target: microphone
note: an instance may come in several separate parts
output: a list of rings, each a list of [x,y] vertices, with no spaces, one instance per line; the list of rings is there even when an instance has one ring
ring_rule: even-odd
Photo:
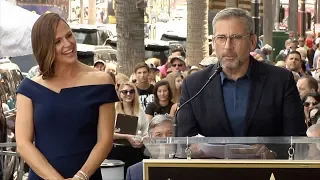
[[[212,79],[222,71],[222,68],[219,62],[217,65],[217,66],[216,70],[214,72],[208,79],[204,85],[202,87],[196,94],[186,101],[181,105],[179,106],[177,111],[176,111],[174,119],[174,125],[173,125],[175,130],[174,131],[174,137],[177,137],[178,128],[177,117],[179,112],[185,105],[189,103],[197,97],[205,88],[211,81]]]

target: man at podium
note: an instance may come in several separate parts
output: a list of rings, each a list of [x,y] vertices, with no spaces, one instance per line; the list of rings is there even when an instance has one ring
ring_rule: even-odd
[[[198,93],[205,83],[209,80],[208,84],[198,96],[180,109],[177,116],[178,136],[194,136],[198,134],[208,137],[223,137],[264,136],[305,136],[306,130],[304,119],[303,109],[292,73],[282,68],[277,67],[260,62],[251,57],[249,53],[255,49],[257,41],[257,35],[254,34],[254,25],[252,17],[247,11],[237,8],[228,8],[218,12],[213,21],[213,43],[219,63],[189,76],[183,81],[182,92],[180,103],[182,105],[193,96]]]
[[[219,63],[187,77],[183,82],[180,102],[181,106],[177,115],[177,135],[181,137],[201,135],[208,137],[238,137],[261,136],[269,137],[274,136],[306,136],[306,126],[304,122],[304,117],[303,108],[296,85],[292,73],[282,68],[277,67],[260,62],[249,55],[255,49],[257,42],[257,36],[254,32],[254,22],[249,12],[239,8],[227,8],[218,12],[212,23],[213,27],[213,46]],[[288,158],[287,147],[278,151],[262,145],[253,145],[255,153],[260,153],[269,158]],[[257,172],[259,179],[268,179],[271,172],[264,171],[264,176],[262,172]],[[184,105],[188,100],[198,93],[196,98]],[[204,87],[207,81],[208,85]],[[242,177],[240,173],[238,177]]]

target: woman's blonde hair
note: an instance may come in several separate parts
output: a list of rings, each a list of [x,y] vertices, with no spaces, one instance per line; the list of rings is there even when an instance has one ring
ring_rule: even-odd
[[[120,102],[117,102],[115,106],[116,112],[119,113],[124,114],[123,102],[120,96],[122,90],[124,86],[129,86],[134,89],[135,93],[133,102],[132,103],[132,109],[133,115],[138,116],[139,116],[140,109],[139,96],[135,85],[132,83],[128,81],[127,82],[121,83],[119,87],[119,96]]]
[[[43,79],[47,79],[53,77],[55,72],[54,71],[55,49],[55,37],[58,23],[61,21],[65,22],[67,24],[58,14],[54,13],[48,13],[40,16],[37,20],[33,26],[31,34],[31,38],[33,53],[37,62],[38,62],[39,66],[39,74],[43,76],[42,77]]]
[[[161,60],[157,58],[150,58],[146,60],[145,63],[148,64],[152,64],[156,67],[160,66],[161,64]]]
[[[178,90],[176,88],[175,82],[178,77],[182,77],[180,78],[184,79],[184,77],[182,73],[180,72],[170,72],[172,73],[168,74],[166,78],[164,79],[167,80],[170,86],[172,93],[172,102],[175,103],[179,103],[180,99],[181,91],[181,90],[182,89]]]
[[[120,85],[121,84],[125,82],[129,81],[129,77],[126,75],[121,73],[117,73],[117,75],[115,75],[115,83]]]

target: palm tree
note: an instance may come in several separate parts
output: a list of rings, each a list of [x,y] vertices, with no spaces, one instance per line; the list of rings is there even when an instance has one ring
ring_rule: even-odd
[[[117,34],[117,50],[118,56],[117,58],[120,65],[119,71],[127,75],[132,75],[135,65],[139,62],[143,62],[145,57],[144,38],[144,10],[145,6],[142,1],[138,0],[115,0],[115,4],[116,8],[115,7],[117,26],[116,24]]]
[[[200,62],[203,59],[209,55],[208,34],[208,12],[209,0],[188,0],[187,9],[187,14],[188,12],[187,19],[187,59],[188,65],[193,65],[197,66]]]

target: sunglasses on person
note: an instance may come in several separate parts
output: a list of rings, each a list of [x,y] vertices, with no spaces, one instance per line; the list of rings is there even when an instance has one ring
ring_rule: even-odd
[[[308,107],[312,104],[314,106],[320,103],[317,102],[306,102],[302,104],[306,107]]]
[[[134,94],[135,92],[135,90],[133,89],[129,90],[124,90],[120,91],[121,93],[127,95],[129,93],[130,94]]]
[[[184,65],[182,64],[173,64],[170,66],[174,67],[179,66],[177,67],[182,67]]]

